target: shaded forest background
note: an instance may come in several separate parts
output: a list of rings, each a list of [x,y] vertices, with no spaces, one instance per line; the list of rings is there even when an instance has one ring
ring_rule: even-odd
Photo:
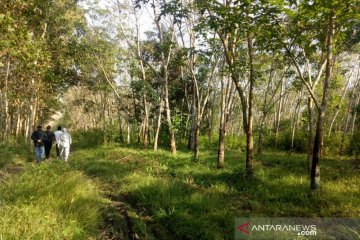
[[[335,233],[318,228],[317,236],[322,239],[355,239],[359,237],[360,195],[360,44],[360,2],[355,0],[130,0],[0,0],[0,239],[234,239],[234,219],[242,217],[290,218],[353,218],[355,225],[335,228]],[[74,139],[68,164],[57,159],[54,147],[50,160],[36,165],[30,135],[37,124],[67,127]],[[289,239],[295,237],[275,233],[277,238]]]
[[[141,145],[145,149],[157,150],[159,145],[175,154],[178,147],[186,147],[192,150],[195,161],[201,157],[201,150],[212,148],[218,149],[217,167],[224,168],[226,149],[236,149],[246,152],[245,162],[248,174],[252,176],[254,153],[261,154],[264,149],[277,149],[292,152],[307,153],[313,188],[318,188],[320,171],[319,159],[324,155],[357,157],[360,153],[359,106],[360,95],[359,70],[359,3],[355,1],[272,1],[268,0],[248,1],[193,1],[189,0],[155,1],[93,1],[10,1],[2,0],[0,10],[0,115],[0,132],[1,144],[17,141],[31,144],[29,137],[36,124],[61,124],[82,135],[94,146],[112,142]]]

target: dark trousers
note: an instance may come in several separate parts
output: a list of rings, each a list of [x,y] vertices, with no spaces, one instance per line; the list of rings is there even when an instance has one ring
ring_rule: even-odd
[[[57,144],[55,144],[56,148],[56,152],[57,156],[60,156],[60,150]]]
[[[44,142],[45,152],[45,158],[48,159],[49,159],[50,153],[52,146],[52,142]]]

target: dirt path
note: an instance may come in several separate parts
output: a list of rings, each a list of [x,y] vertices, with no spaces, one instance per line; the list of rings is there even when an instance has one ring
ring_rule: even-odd
[[[112,195],[108,195],[107,197],[111,202],[110,206],[105,210],[103,214],[104,222],[104,227],[103,225],[104,231],[102,232],[102,236],[104,239],[119,240],[134,240],[139,239],[138,235],[133,231],[133,223],[128,215],[128,208],[126,204],[116,199],[116,197]]]

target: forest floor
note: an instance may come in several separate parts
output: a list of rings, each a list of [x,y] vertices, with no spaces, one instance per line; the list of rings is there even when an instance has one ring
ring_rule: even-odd
[[[202,150],[199,162],[193,162],[191,152],[179,150],[176,157],[163,150],[155,152],[134,147],[121,147],[112,145],[93,148],[74,148],[68,164],[56,159],[40,164],[31,163],[32,155],[21,148],[9,148],[0,155],[0,239],[234,239],[234,217],[360,217],[360,162],[346,158],[342,159],[326,158],[321,162],[322,189],[313,194],[309,189],[306,156],[299,154],[288,155],[284,152],[272,151],[265,152],[262,156],[256,156],[254,164],[255,176],[247,179],[244,169],[244,153],[234,150],[227,150],[225,160],[226,166],[223,170],[216,169],[216,150]]]

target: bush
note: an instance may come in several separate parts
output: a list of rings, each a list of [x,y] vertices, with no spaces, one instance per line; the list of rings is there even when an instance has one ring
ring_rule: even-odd
[[[246,149],[246,139],[245,135],[240,136],[232,135],[230,136],[226,136],[225,139],[225,145],[226,149],[232,149],[236,150],[238,149],[242,151],[245,151]]]
[[[23,165],[26,161],[30,161],[33,155],[30,151],[29,146],[28,148],[28,143],[26,143],[24,138],[19,138],[15,139],[11,139],[9,143],[5,144],[0,144],[1,151],[0,152],[0,168],[2,168],[8,165]]]
[[[328,135],[327,133],[324,137],[324,153],[328,155],[338,155],[339,153],[342,140],[342,133],[340,132],[335,132]],[[344,140],[342,151],[343,154],[347,152],[348,151],[349,143],[349,139],[347,136]]]
[[[307,151],[308,139],[307,133],[299,130],[295,132],[294,140],[293,149],[291,147],[292,132],[289,130],[279,134],[277,142],[277,148],[282,150],[289,151],[291,150],[302,153],[304,153]],[[268,147],[275,147],[275,134],[270,134],[272,135],[264,136],[264,145]]]
[[[358,157],[360,156],[360,140],[359,142],[360,136],[360,130],[357,131],[356,130],[350,140],[349,147],[349,152],[350,154],[355,156]]]
[[[72,135],[73,141],[74,142],[76,142],[75,147],[84,148],[91,148],[95,147],[100,146],[103,144],[104,144],[104,134],[102,130],[98,129],[90,129],[92,130],[84,131],[80,131],[76,132]],[[73,140],[75,139],[76,141]]]

